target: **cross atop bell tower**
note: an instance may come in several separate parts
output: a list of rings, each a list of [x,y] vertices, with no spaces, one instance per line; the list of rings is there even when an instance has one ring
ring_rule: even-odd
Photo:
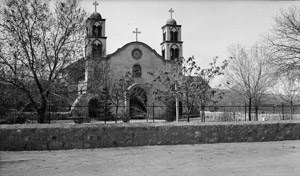
[[[97,12],[97,7],[99,4],[99,2],[98,4],[96,0],[93,4],[95,7],[95,12]]]
[[[171,16],[170,18],[172,19],[172,13],[175,11],[171,8],[169,11]]]

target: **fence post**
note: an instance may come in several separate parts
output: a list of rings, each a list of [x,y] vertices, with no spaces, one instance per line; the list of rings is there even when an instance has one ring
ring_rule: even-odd
[[[155,110],[154,107],[155,109],[154,105],[154,101],[153,103],[153,107],[152,105],[153,109],[152,107],[153,113],[153,124],[155,120],[154,121],[155,116],[154,115]]]
[[[235,114],[235,110],[233,113],[233,120],[236,121]]]
[[[247,121],[247,107],[245,103],[244,107],[245,111],[245,121]]]
[[[106,105],[105,103],[104,110],[104,119],[106,125],[106,114],[107,108],[106,110]]]
[[[294,105],[292,105],[292,112],[291,119],[289,120],[293,120],[294,111],[295,109],[294,110]]]
[[[282,120],[286,120],[284,118],[284,104],[282,102]]]
[[[48,107],[49,105],[48,110],[49,111],[48,114],[49,112],[48,116],[49,120],[48,118],[48,124],[52,123],[50,122],[51,120],[50,107],[50,101],[48,99]]]
[[[149,106],[146,106],[147,112],[146,117],[146,121],[148,124],[149,120]]]
[[[189,110],[189,104],[187,104],[187,108],[188,112],[187,117],[187,122],[189,122],[190,121],[189,116],[190,111]]]

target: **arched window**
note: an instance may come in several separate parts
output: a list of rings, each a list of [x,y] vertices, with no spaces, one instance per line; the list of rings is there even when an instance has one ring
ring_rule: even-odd
[[[175,59],[178,59],[179,57],[179,50],[180,49],[176,48],[175,47],[174,54]]]
[[[174,27],[170,32],[170,41],[178,41],[178,32]]]
[[[162,56],[165,60],[165,49],[163,49],[162,52]]]
[[[92,47],[92,53],[93,57],[100,57],[102,52],[102,45],[100,41],[98,40],[97,40],[93,42]]]
[[[102,28],[100,24],[99,23],[95,23],[92,27],[92,36],[97,37],[101,37],[102,32]]]
[[[174,41],[178,41],[178,32],[176,31],[173,33],[174,37]]]
[[[163,41],[166,41],[166,33],[164,31],[163,36]]]
[[[179,57],[179,50],[177,46],[176,45],[172,45],[171,49],[170,50],[170,59],[173,60],[180,58]]]
[[[142,73],[142,71],[140,65],[134,65],[132,69],[132,76],[135,77],[141,77]]]
[[[173,60],[175,59],[175,53],[174,48],[171,48],[170,51],[170,59]]]
[[[172,30],[170,33],[170,41],[174,41],[174,32]]]

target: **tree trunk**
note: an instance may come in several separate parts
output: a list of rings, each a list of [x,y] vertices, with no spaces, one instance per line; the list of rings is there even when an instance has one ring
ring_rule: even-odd
[[[285,120],[284,115],[284,103],[282,103],[282,120]]]
[[[42,99],[42,103],[41,106],[37,111],[38,116],[37,118],[37,122],[40,123],[45,123],[45,116],[47,107],[47,103],[46,98],[43,97]]]
[[[249,103],[248,116],[250,122],[251,120],[251,116],[252,102],[252,98],[249,98]]]
[[[189,101],[189,97],[187,96],[189,96],[188,92],[189,94],[188,89],[186,92],[187,104],[188,111],[187,122],[191,121],[189,120],[190,110]]]
[[[203,105],[201,105],[201,121],[204,122],[205,122],[205,106]]]
[[[115,119],[115,123],[117,123],[118,117],[118,110],[119,106],[116,106],[116,110],[115,111],[116,115]]]
[[[294,112],[293,107],[293,101],[290,101],[290,120],[294,119],[293,118],[293,112],[294,114],[293,110]]]
[[[39,123],[45,123],[45,115],[47,106],[46,105],[42,105],[39,109],[37,113],[38,114],[37,121]]]
[[[258,109],[259,109],[258,105],[255,105],[255,121],[258,121]]]

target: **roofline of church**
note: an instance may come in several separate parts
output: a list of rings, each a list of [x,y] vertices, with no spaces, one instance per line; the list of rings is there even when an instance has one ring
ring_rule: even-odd
[[[112,57],[117,54],[117,53],[122,51],[123,50],[128,46],[132,44],[140,44],[144,46],[154,53],[155,55],[164,61],[165,61],[163,57],[156,52],[157,51],[153,49],[148,45],[142,42],[136,41],[132,41],[134,42],[130,42],[126,44],[120,48],[117,49],[114,53],[107,55],[107,59],[111,59],[109,58]]]

